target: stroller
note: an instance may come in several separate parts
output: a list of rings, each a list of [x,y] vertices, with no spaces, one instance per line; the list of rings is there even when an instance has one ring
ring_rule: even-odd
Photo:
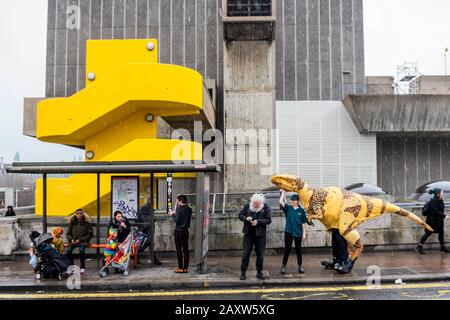
[[[106,277],[109,273],[105,268],[113,267],[120,271],[123,271],[124,276],[128,276],[131,268],[130,262],[132,257],[133,257],[137,254],[136,245],[134,239],[134,233],[132,230],[123,243],[118,246],[118,249],[110,261],[107,262],[100,271],[99,274],[102,277]]]
[[[57,278],[58,280],[62,280],[67,274],[67,269],[71,264],[68,258],[55,249],[50,244],[53,239],[51,233],[47,233],[41,234],[36,231],[31,231],[29,235],[35,249],[38,260],[35,270],[36,275],[36,279],[41,279],[41,277],[45,279]]]

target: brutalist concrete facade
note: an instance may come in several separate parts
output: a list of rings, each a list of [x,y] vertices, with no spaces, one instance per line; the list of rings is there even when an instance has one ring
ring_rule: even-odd
[[[70,96],[85,87],[86,39],[155,38],[159,40],[159,62],[186,66],[197,70],[207,79],[214,79],[217,85],[216,106],[216,125],[217,129],[235,128],[235,123],[226,120],[227,108],[224,104],[224,64],[226,51],[222,18],[222,0],[48,0],[48,21],[46,97]],[[254,65],[273,59],[275,65],[271,69],[274,89],[271,105],[275,109],[275,101],[340,100],[347,94],[363,93],[365,77],[364,66],[363,0],[280,0],[272,2],[276,13],[275,33],[269,51],[273,57],[269,59],[263,58]],[[230,182],[228,190],[243,192],[240,173],[247,172],[255,178],[245,183],[251,190],[260,185],[264,187],[270,184],[270,178],[260,178],[258,170],[236,169],[224,170],[240,177],[228,177]],[[80,10],[80,29],[66,28],[71,6],[78,6]],[[268,121],[275,112],[270,112],[268,117],[267,113],[258,113],[263,118],[254,122]],[[251,57],[251,52],[246,54]]]
[[[432,181],[443,180],[450,180],[450,95],[438,94],[421,94],[419,95],[385,95],[347,96],[343,102],[356,127],[361,134],[377,134],[377,184],[385,190],[399,198],[407,198],[421,185]]]
[[[46,97],[69,96],[83,88],[85,84],[85,59],[86,39],[157,38],[160,43],[160,62],[182,65],[198,70],[205,78],[217,80],[217,128],[223,128],[223,28],[221,20],[222,6],[220,0],[48,0],[47,64],[46,79]],[[364,58],[363,13],[362,0],[278,0],[277,5],[276,40],[276,100],[339,100],[346,94],[360,92],[364,82]],[[67,7],[77,5],[80,9],[80,29],[67,29]]]

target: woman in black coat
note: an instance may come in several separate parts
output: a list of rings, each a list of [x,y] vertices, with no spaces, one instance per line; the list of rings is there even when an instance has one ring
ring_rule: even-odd
[[[114,212],[114,216],[111,220],[109,224],[109,226],[111,226],[118,229],[118,242],[121,243],[126,239],[129,234],[131,229],[130,224],[128,220],[123,214],[121,211],[118,210]]]
[[[446,218],[445,212],[445,207],[443,199],[443,192],[440,188],[436,188],[428,192],[434,195],[426,205],[427,207],[425,213],[427,217],[425,222],[435,231],[433,232],[426,230],[415,250],[421,254],[425,254],[423,249],[423,245],[428,238],[432,233],[438,233],[438,237],[441,247],[441,252],[450,252],[446,247],[444,241],[444,221]]]

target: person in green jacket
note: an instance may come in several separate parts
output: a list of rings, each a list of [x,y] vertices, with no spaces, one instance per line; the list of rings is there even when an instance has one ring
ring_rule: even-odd
[[[285,215],[286,222],[285,227],[285,245],[282,263],[281,274],[286,274],[286,267],[292,246],[292,242],[295,241],[295,246],[297,258],[298,270],[299,273],[304,273],[304,270],[302,266],[302,261],[301,242],[306,239],[306,231],[307,215],[304,209],[299,205],[299,196],[295,193],[291,198],[291,204],[287,204],[285,201],[285,191],[281,191],[280,201],[280,205]]]

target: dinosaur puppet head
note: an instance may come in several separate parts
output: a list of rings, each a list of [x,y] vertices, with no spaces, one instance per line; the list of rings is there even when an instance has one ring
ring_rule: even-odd
[[[300,178],[293,175],[285,174],[279,174],[277,175],[273,175],[271,181],[274,184],[281,189],[282,189],[288,192],[298,192],[305,187],[305,182]]]

